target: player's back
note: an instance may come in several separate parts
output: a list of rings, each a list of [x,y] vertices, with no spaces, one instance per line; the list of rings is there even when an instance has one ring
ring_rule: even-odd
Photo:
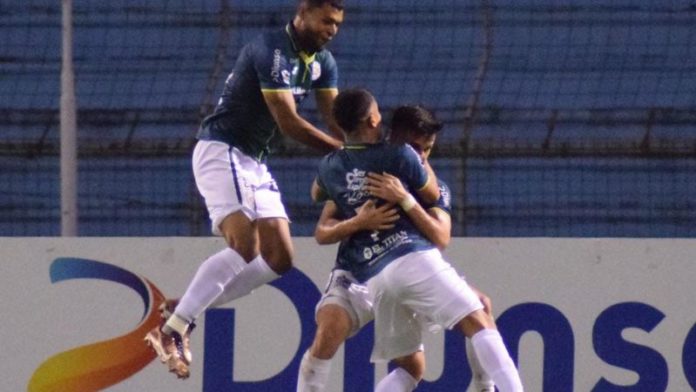
[[[372,197],[365,188],[367,173],[389,173],[398,177],[407,189],[416,190],[424,186],[428,180],[427,175],[416,153],[407,145],[391,145],[384,143],[375,144],[348,144],[342,149],[327,155],[320,165],[318,183],[331,200],[335,201],[343,218],[355,216],[356,210]],[[433,244],[421,234],[404,212],[400,210],[400,216],[393,229],[370,232],[364,231],[356,233],[347,240],[342,242],[339,248],[338,259],[339,267],[351,271],[358,280],[364,281],[375,275],[391,261],[409,252],[433,248]]]

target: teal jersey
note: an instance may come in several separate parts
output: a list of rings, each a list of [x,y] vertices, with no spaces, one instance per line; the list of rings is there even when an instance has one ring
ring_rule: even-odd
[[[227,79],[221,96],[214,112],[203,120],[198,132],[197,139],[221,141],[237,148],[246,154],[262,161],[269,153],[269,143],[276,133],[278,127],[263,98],[262,91],[291,91],[298,106],[303,101],[312,89],[336,89],[338,82],[338,73],[335,60],[328,50],[323,49],[313,54],[307,54],[299,48],[296,42],[294,30],[290,22],[283,30],[262,34],[242,48],[234,67]]]
[[[408,145],[395,146],[384,143],[377,144],[347,145],[342,149],[328,154],[320,164],[316,182],[327,197],[336,203],[340,219],[347,219],[356,215],[356,210],[371,197],[364,187],[367,172],[381,173],[386,172],[397,176],[409,191],[420,189],[426,185],[428,176],[422,162],[414,150]],[[363,282],[380,272],[384,267],[397,258],[411,252],[435,248],[433,244],[419,231],[403,211],[399,211],[400,216],[392,229],[379,231],[360,231],[340,243],[337,258],[337,268],[350,271],[358,281]]]

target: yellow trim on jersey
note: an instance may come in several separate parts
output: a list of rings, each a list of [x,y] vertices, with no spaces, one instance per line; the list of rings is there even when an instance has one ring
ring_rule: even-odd
[[[304,63],[304,72],[302,78],[302,82],[304,82],[311,71],[310,70],[310,66],[314,60],[316,56],[316,53],[311,55],[309,55],[305,52],[300,50],[299,55],[300,59],[301,58]]]
[[[368,147],[365,145],[356,145],[344,144],[343,148],[348,149],[365,149]]]
[[[425,184],[420,188],[416,191],[418,191],[422,190],[428,186],[431,180],[431,176],[429,175],[427,180]]]
[[[290,88],[274,89],[270,89],[262,88],[261,91],[265,93],[266,92],[272,93],[287,92],[291,91],[291,89]]]
[[[314,53],[310,55],[308,54],[304,51],[300,51],[299,54],[299,56],[303,61],[307,65],[314,61],[316,56],[316,53]]]

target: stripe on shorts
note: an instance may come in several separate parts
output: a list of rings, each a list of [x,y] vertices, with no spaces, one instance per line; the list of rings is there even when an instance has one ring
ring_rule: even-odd
[[[232,148],[231,146],[228,150],[229,159],[232,172],[236,194],[238,201],[241,205],[242,202],[242,198],[240,189],[239,184],[238,177],[234,161],[232,154]]]

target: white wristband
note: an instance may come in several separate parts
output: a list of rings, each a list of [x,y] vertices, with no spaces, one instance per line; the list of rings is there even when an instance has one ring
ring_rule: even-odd
[[[414,197],[414,196],[409,193],[409,194],[400,201],[399,204],[404,211],[407,212],[413,208],[416,204],[417,203],[415,198]]]

